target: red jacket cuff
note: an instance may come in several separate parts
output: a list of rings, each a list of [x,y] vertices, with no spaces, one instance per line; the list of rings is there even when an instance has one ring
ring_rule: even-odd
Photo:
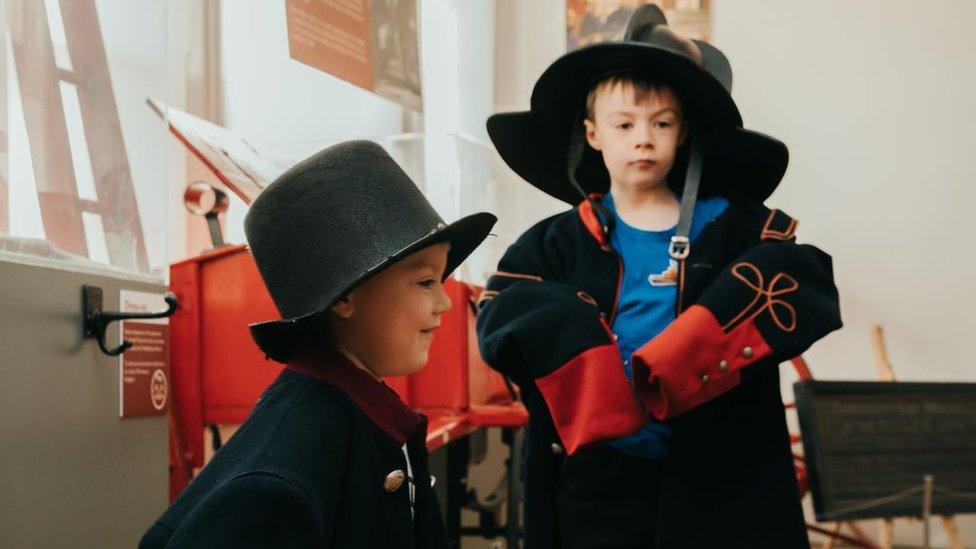
[[[568,454],[572,454],[582,446],[603,440],[613,439],[632,434],[641,428],[646,421],[646,415],[635,397],[632,386],[625,374],[617,346],[611,344],[592,348],[578,355],[551,373],[535,381],[549,409],[556,429]]]
[[[693,305],[684,312],[663,332],[635,352],[631,360],[638,395],[649,412],[658,420],[667,420],[709,401],[738,386],[742,368],[772,354],[771,349],[755,326],[752,318],[726,333],[709,309],[699,305]]]

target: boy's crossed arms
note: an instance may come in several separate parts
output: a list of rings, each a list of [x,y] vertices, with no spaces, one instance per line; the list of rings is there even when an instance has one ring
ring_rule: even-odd
[[[553,269],[538,263],[518,245],[513,246],[499,264],[503,270],[489,278],[478,319],[482,353],[485,361],[523,386],[534,382],[545,401],[566,451],[571,454],[583,446],[632,434],[652,418],[666,420],[712,400],[740,385],[743,368],[765,364],[776,365],[801,353],[822,337],[842,326],[829,256],[814,246],[784,241],[761,243],[727,265],[695,303],[682,312],[670,326],[632,354],[631,363],[635,375],[633,385],[627,377],[612,331],[594,299],[579,288],[561,282]]]

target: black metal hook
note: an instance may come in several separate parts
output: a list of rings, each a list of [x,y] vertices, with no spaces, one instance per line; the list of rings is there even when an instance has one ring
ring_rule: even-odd
[[[164,311],[149,313],[121,312],[110,312],[102,310],[102,290],[98,287],[82,285],[83,311],[83,337],[96,339],[102,352],[110,356],[118,356],[134,345],[131,341],[123,340],[119,346],[114,349],[109,349],[105,342],[105,332],[110,323],[121,320],[134,319],[147,319],[168,317],[174,314],[178,308],[177,297],[170,291],[163,297],[169,307]]]

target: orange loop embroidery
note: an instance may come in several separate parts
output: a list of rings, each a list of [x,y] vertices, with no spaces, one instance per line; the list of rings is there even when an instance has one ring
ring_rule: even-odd
[[[763,275],[759,268],[749,262],[742,262],[733,266],[731,270],[733,276],[740,280],[749,288],[756,291],[756,295],[744,309],[730,321],[723,326],[724,332],[744,318],[749,319],[754,318],[768,309],[771,317],[776,325],[783,331],[790,332],[795,331],[797,320],[796,311],[792,305],[777,297],[799,290],[799,283],[791,276],[781,272],[774,276],[766,287]],[[756,305],[765,296],[765,302],[760,305],[758,309],[753,310]],[[785,316],[787,320],[781,319],[781,314]]]

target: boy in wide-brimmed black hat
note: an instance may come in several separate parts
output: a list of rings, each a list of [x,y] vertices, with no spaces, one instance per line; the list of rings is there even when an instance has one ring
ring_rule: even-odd
[[[479,212],[447,226],[409,178],[378,144],[355,140],[325,149],[284,173],[255,200],[244,221],[248,241],[263,280],[283,318],[250,326],[254,339],[268,356],[288,366],[264,394],[248,419],[141,540],[140,548],[177,547],[237,548],[246,547],[423,548],[448,547],[427,464],[426,419],[406,406],[379,378],[412,373],[424,366],[434,330],[451,304],[440,284],[480,244],[496,220],[493,215]]]
[[[841,324],[829,256],[813,246],[796,244],[794,219],[762,205],[779,183],[787,163],[787,147],[766,135],[746,130],[731,95],[731,69],[723,53],[708,44],[684,38],[669,29],[661,11],[652,5],[637,9],[622,41],[588,46],[557,59],[536,82],[529,112],[498,114],[488,119],[488,131],[502,158],[526,181],[575,208],[537,223],[509,248],[483,294],[478,320],[480,347],[487,362],[519,383],[530,416],[525,453],[525,539],[527,549],[555,547],[698,547],[791,548],[808,546],[779,389],[778,363],[797,355]]]

